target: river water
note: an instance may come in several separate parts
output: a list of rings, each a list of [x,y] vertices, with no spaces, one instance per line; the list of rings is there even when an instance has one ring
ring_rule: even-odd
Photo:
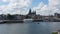
[[[20,23],[8,24],[0,24],[0,34],[50,34],[54,31],[56,31],[60,29],[60,22],[37,22],[33,23]],[[38,25],[38,23],[39,23],[39,24]]]

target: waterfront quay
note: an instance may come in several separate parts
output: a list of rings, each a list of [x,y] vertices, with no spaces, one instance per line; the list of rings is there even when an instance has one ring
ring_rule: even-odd
[[[7,23],[23,23],[23,20],[0,20],[0,24]]]

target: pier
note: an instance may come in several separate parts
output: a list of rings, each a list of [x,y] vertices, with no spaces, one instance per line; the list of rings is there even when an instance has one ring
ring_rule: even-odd
[[[23,20],[0,20],[0,24],[3,23],[23,23]]]

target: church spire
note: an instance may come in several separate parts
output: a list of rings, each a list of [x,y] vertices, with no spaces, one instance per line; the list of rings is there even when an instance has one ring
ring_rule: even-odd
[[[29,9],[29,14],[31,14],[31,9]]]

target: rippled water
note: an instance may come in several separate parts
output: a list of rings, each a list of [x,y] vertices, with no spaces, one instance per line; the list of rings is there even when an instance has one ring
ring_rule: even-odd
[[[51,31],[56,31],[60,29],[60,22],[36,22],[34,23],[21,23],[9,24],[0,24],[0,34],[51,34],[53,32]],[[39,23],[39,24],[38,25],[38,23]]]

